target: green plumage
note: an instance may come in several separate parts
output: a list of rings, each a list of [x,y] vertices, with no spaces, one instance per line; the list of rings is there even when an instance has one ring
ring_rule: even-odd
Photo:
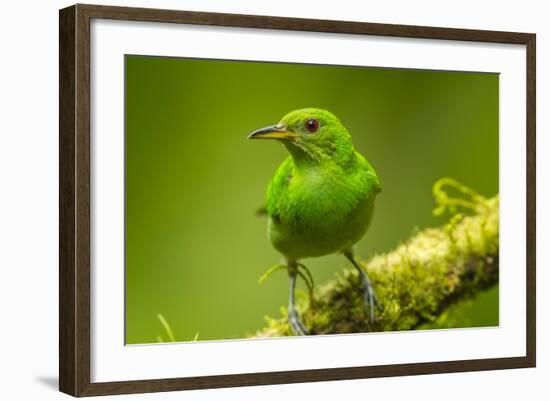
[[[279,167],[268,188],[267,194],[268,234],[273,246],[290,260],[297,260],[307,257],[320,256],[349,250],[367,231],[373,215],[375,198],[380,189],[378,176],[370,164],[358,153],[354,150],[350,134],[338,119],[327,111],[309,108],[291,112],[282,119],[279,125],[296,134],[294,140],[282,140],[291,154]],[[318,130],[313,133],[308,132],[304,125],[311,119],[318,120]]]

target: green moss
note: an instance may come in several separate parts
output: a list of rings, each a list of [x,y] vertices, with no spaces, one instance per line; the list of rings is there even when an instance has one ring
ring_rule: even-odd
[[[366,262],[361,263],[370,276],[383,310],[378,312],[374,323],[370,324],[363,307],[358,274],[353,270],[345,270],[334,279],[315,289],[312,300],[307,296],[299,297],[298,308],[306,325],[312,334],[350,333],[358,332],[411,330],[424,327],[440,318],[450,305],[472,298],[476,294],[498,283],[499,221],[499,196],[487,199],[453,180],[446,178],[434,184],[434,194],[437,204],[435,213],[441,214],[449,210],[452,214],[447,224],[438,228],[430,228],[415,232],[412,237],[391,252],[374,256]],[[292,335],[286,320],[286,309],[283,309],[281,318],[266,318],[267,326],[254,336],[263,337]],[[443,191],[443,187],[450,187],[460,193],[468,199],[452,198]],[[460,207],[465,213],[458,213]]]

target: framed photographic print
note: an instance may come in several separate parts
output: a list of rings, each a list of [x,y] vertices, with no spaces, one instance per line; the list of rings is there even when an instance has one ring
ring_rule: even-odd
[[[86,5],[76,5],[60,11],[60,391],[76,396],[85,396],[531,367],[535,366],[535,34]]]

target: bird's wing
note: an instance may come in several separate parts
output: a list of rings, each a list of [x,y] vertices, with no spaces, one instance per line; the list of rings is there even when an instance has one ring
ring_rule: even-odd
[[[260,206],[255,212],[256,216],[262,216],[267,215],[267,210],[266,206]]]
[[[381,187],[379,178],[374,169],[373,169],[368,172],[368,173],[372,180],[373,185],[373,189],[376,193],[380,193],[381,191]]]
[[[294,164],[292,158],[290,156],[285,159],[276,172],[267,190],[267,201],[266,208],[267,214],[276,217],[279,213],[279,205],[281,197],[285,194],[293,175]]]
[[[356,153],[360,162],[361,163],[369,178],[369,182],[372,186],[374,191],[377,193],[381,192],[381,189],[380,180],[375,170],[368,160],[358,153]]]

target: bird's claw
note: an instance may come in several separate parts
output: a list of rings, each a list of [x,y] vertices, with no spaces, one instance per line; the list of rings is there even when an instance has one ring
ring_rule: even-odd
[[[353,265],[356,269],[359,275],[363,292],[363,300],[365,312],[369,314],[369,319],[371,324],[373,324],[375,320],[375,307],[377,307],[382,311],[382,307],[379,302],[377,298],[373,287],[367,273],[360,265],[355,259],[352,252],[350,251],[343,253]]]
[[[372,285],[366,273],[362,271],[360,275],[362,280],[363,294],[363,298],[365,310],[369,313],[370,324],[374,323],[375,319],[375,308],[378,308],[381,312],[383,309],[382,305],[379,302]]]
[[[296,309],[295,304],[295,300],[294,295],[297,275],[300,275],[304,280],[308,286],[310,285],[306,277],[301,273],[299,269],[300,265],[292,264],[294,263],[288,263],[288,269],[290,281],[289,307],[288,310],[288,321],[292,330],[295,334],[300,336],[309,334],[308,331],[302,322]],[[312,288],[310,288],[310,293],[311,295]],[[304,269],[306,266],[301,265]]]
[[[294,334],[301,336],[308,335],[309,333],[307,329],[302,322],[296,310],[292,310],[289,312],[288,319],[289,323]]]
[[[369,290],[368,287],[364,291],[364,304],[365,310],[369,312],[370,323],[374,323],[375,314],[375,310],[376,298],[372,292],[372,290]]]

